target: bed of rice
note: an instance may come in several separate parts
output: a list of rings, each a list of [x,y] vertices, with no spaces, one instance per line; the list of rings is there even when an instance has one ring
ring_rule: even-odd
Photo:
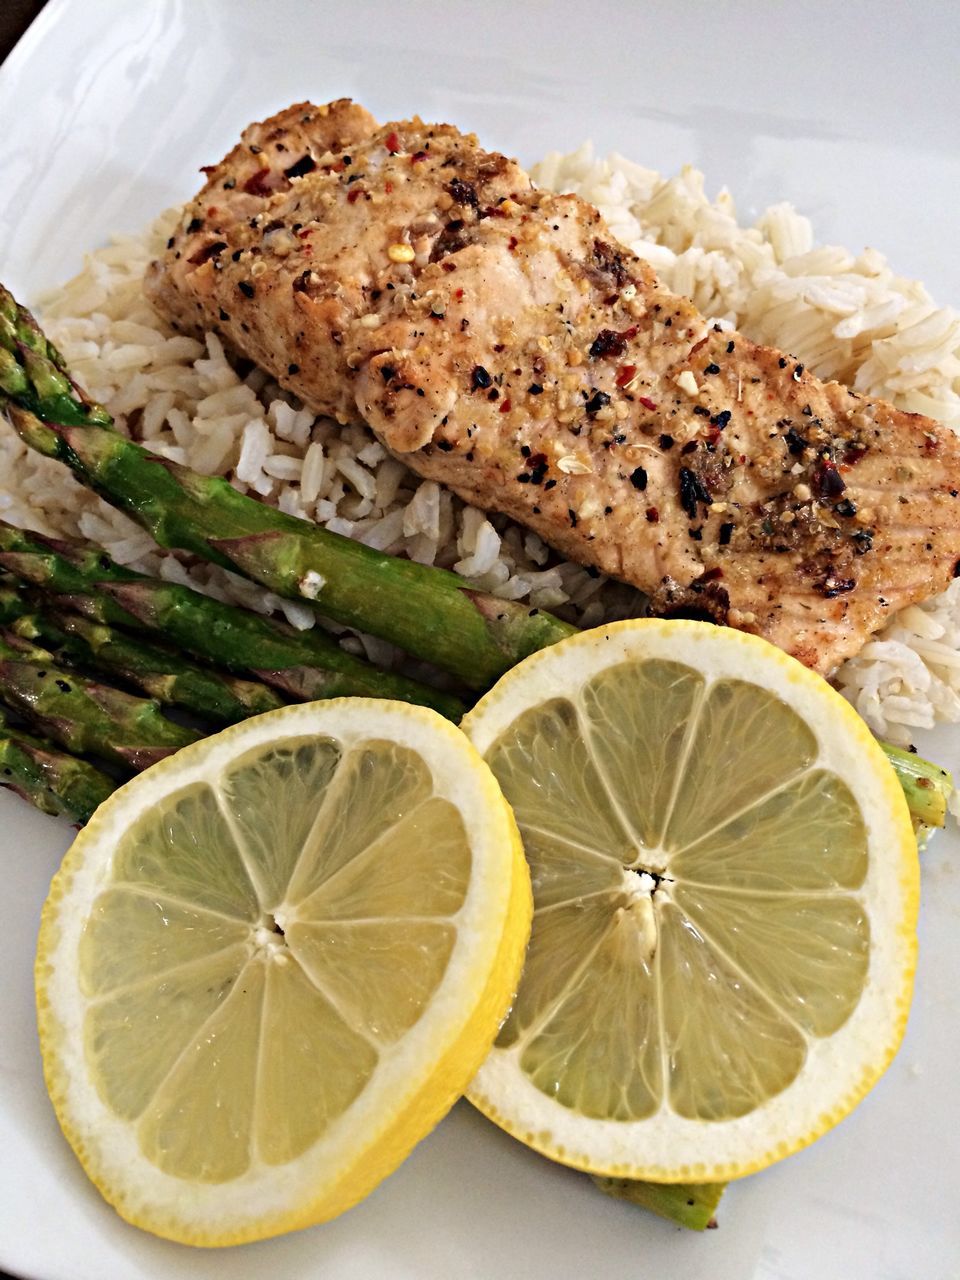
[[[385,452],[368,431],[315,418],[258,371],[233,367],[214,334],[203,343],[173,333],[153,312],[139,288],[144,267],[162,246],[177,213],[170,211],[142,236],[119,237],[87,258],[83,272],[40,304],[43,320],[79,379],[128,431],[158,453],[209,474],[225,474],[239,490],[378,548],[451,568],[486,590],[559,612],[585,626],[643,611],[641,593],[557,558],[536,535],[498,517],[487,518],[432,482],[419,480]],[[879,253],[816,245],[810,222],[785,203],[771,207],[750,227],[740,225],[729,192],[708,200],[702,174],[689,167],[670,180],[617,156],[599,160],[588,143],[574,153],[550,155],[532,171],[540,185],[578,193],[601,208],[617,237],[650,261],[668,287],[691,298],[706,316],[795,354],[812,370],[960,428],[960,316],[935,304],[920,283],[897,277]],[[117,560],[266,612],[279,610],[298,628],[315,625],[312,612],[218,569],[162,554],[138,527],[83,488],[60,466],[27,451],[5,423],[0,426],[0,517],[51,534],[81,535],[102,544]],[[876,732],[908,743],[911,729],[960,720],[960,579],[940,596],[904,611],[839,672],[838,685]],[[400,656],[374,638],[344,635],[342,644],[389,665]]]

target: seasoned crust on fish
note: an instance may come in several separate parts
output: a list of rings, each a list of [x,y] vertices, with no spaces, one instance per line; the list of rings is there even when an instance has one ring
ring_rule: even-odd
[[[514,161],[480,149],[474,136],[416,120],[379,127],[363,109],[343,100],[321,109],[304,103],[246,131],[242,144],[214,169],[146,283],[159,309],[184,329],[215,328],[318,412],[367,424],[414,471],[447,485],[471,503],[513,516],[567,556],[644,589],[659,612],[704,615],[764,636],[823,674],[854,653],[896,610],[945,588],[960,557],[960,440],[935,422],[816,379],[790,356],[709,325],[692,304],[663,290],[648,264],[615,242],[597,210],[579,198],[536,191]]]

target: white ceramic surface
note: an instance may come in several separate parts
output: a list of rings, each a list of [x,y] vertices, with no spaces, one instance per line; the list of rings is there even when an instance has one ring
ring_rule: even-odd
[[[938,299],[960,303],[960,268],[955,233],[960,181],[960,85],[955,58],[960,19],[951,4],[701,2],[551,4],[541,0],[377,4],[369,0],[53,0],[0,72],[0,277],[27,298],[70,274],[111,229],[136,229],[162,207],[194,192],[199,165],[220,158],[245,123],[299,98],[357,97],[383,119],[417,113],[477,130],[485,142],[530,162],[550,148],[570,148],[586,138],[669,172],[688,160],[705,169],[711,190],[729,184],[743,213],[786,198],[811,215],[822,238],[884,249],[904,273],[923,276]],[[717,1231],[696,1237],[596,1194],[584,1178],[534,1156],[461,1104],[396,1174],[360,1207],[326,1227],[231,1251],[203,1254],[156,1240],[122,1224],[86,1181],[57,1128],[42,1086],[32,1005],[32,955],[41,899],[71,833],[0,793],[0,1267],[33,1280],[228,1280],[267,1273],[296,1280],[433,1280],[444,1278],[751,1280],[954,1280],[960,1277],[960,1101],[956,1065],[960,1055],[960,837],[940,836],[925,857],[918,994],[905,1043],[891,1071],[856,1113],[811,1150],[730,1189]],[[960,767],[960,733],[940,731],[920,744],[948,766]]]

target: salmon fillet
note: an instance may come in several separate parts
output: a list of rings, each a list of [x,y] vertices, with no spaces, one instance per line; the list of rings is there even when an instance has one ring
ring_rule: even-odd
[[[148,271],[146,288],[158,309],[182,330],[214,329],[317,412],[368,424],[388,449],[419,474],[441,482],[475,506],[508,514],[568,557],[642,588],[656,613],[702,616],[759,634],[825,675],[858,649],[895,611],[945,589],[960,560],[960,439],[936,422],[815,378],[795,358],[709,324],[691,303],[664,290],[647,264],[615,241],[597,210],[579,198],[537,191],[514,160],[482,150],[473,135],[415,120],[380,127],[364,109],[344,100],[322,107],[300,104],[246,130],[240,143],[209,175],[162,256]]]

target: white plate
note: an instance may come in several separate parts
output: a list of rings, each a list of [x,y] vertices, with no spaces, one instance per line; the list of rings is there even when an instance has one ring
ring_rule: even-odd
[[[295,100],[354,95],[384,120],[416,113],[479,131],[484,142],[530,162],[550,148],[568,149],[586,138],[668,172],[688,160],[705,169],[711,189],[729,184],[743,214],[785,198],[812,215],[821,238],[884,249],[903,273],[922,276],[941,301],[960,302],[956,225],[960,172],[956,10],[949,5],[648,3],[487,0],[486,4],[199,0],[53,0],[0,72],[3,159],[0,198],[0,278],[27,299],[70,274],[111,229],[137,229],[163,206],[194,193],[199,165],[221,158],[244,124]],[[960,1178],[960,885],[958,836],[940,836],[925,858],[918,992],[905,1044],[891,1071],[855,1114],[810,1150],[729,1190],[718,1231],[695,1237],[597,1194],[585,1178],[535,1157],[462,1104],[370,1200],[332,1224],[272,1242],[219,1253],[196,1252],[153,1239],[123,1224],[89,1186],[57,1128],[42,1086],[32,1005],[31,962],[40,904],[70,831],[1,794],[0,873],[6,907],[0,934],[0,1265],[36,1280],[276,1276],[338,1280],[469,1277],[669,1277],[673,1280],[955,1280],[960,1274],[960,1231],[954,1198]],[[960,734],[940,732],[921,744],[946,765],[960,766]]]

